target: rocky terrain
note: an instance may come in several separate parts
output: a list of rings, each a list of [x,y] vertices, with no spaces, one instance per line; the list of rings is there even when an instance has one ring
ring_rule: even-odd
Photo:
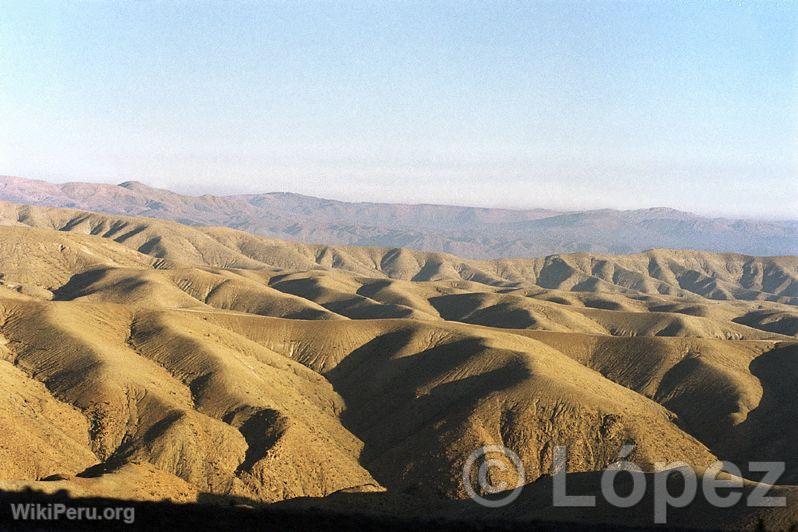
[[[798,376],[798,256],[769,257],[660,249],[625,255],[589,253],[559,254],[537,259],[474,260],[444,253],[392,248],[324,246],[281,241],[230,228],[191,226],[171,221],[2,202],[0,206],[0,384],[0,490],[66,491],[74,496],[177,502],[240,501],[407,515],[438,515],[464,519],[483,518],[486,510],[469,503],[460,474],[468,455],[483,445],[500,444],[515,451],[523,463],[528,487],[521,499],[489,518],[574,520],[576,514],[549,508],[553,445],[569,446],[569,474],[588,491],[596,489],[596,473],[615,461],[623,444],[634,444],[633,460],[649,471],[657,461],[685,461],[700,470],[720,457],[742,465],[753,460],[786,460],[780,488],[790,502],[786,509],[735,508],[719,513],[683,510],[677,522],[684,526],[744,526],[761,521],[779,528],[795,521],[794,487],[798,480],[798,458],[795,453]],[[599,510],[579,513],[579,521],[646,525],[646,515]]]

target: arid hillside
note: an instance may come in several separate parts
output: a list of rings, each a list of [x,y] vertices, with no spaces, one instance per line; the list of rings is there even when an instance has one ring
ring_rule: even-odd
[[[798,520],[796,442],[798,409],[798,256],[770,257],[659,249],[630,255],[560,254],[538,259],[468,260],[451,255],[394,248],[332,247],[280,241],[228,228],[189,226],[167,221],[0,202],[0,384],[0,490],[67,490],[74,495],[149,500],[309,504],[341,509],[474,518],[484,509],[468,506],[461,472],[468,455],[483,445],[500,444],[516,451],[524,465],[529,492],[501,513],[502,519],[574,519],[572,512],[545,512],[553,446],[569,446],[569,471],[590,488],[597,472],[616,460],[623,444],[634,444],[633,460],[650,471],[655,462],[685,461],[700,469],[720,458],[737,462],[751,481],[757,478],[743,467],[750,461],[786,460],[780,491],[788,495],[787,509],[731,508],[721,514],[725,524],[742,527],[758,521],[778,527]],[[591,522],[635,522],[625,513],[581,512],[577,518]],[[709,528],[718,515],[684,511],[679,524]]]
[[[224,196],[181,194],[130,180],[118,185],[74,182],[57,184],[18,177],[0,176],[0,200],[43,206],[74,208],[120,215],[144,216],[171,220],[190,225],[225,226],[264,236],[299,242],[342,245],[392,247],[449,253],[470,258],[534,257],[567,252],[609,253],[613,254],[638,252],[653,248],[685,248],[719,252],[739,252],[758,255],[798,255],[798,221],[772,221],[712,218],[667,208],[628,210],[609,209],[563,212],[546,209],[515,210],[422,204],[418,205],[337,201],[289,193],[272,193]]]

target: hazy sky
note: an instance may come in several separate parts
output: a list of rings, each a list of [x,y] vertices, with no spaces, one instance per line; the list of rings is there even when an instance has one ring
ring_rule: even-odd
[[[567,208],[668,206],[704,213],[797,218],[798,203],[798,3],[792,2],[461,2],[74,2],[0,1],[0,173],[49,179],[115,182],[132,179],[189,193],[290,191],[348,200]]]

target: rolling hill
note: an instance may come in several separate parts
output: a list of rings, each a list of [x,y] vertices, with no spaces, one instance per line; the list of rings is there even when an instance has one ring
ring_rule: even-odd
[[[569,445],[569,473],[587,489],[596,489],[595,474],[616,460],[621,446],[634,443],[634,460],[650,472],[655,462],[683,460],[701,469],[719,458],[742,464],[755,460],[786,460],[786,471],[779,489],[789,497],[789,507],[769,510],[736,507],[718,515],[731,527],[762,521],[780,526],[798,520],[793,484],[798,483],[798,458],[794,453],[798,357],[798,257],[658,249],[626,255],[559,254],[537,259],[468,260],[451,254],[394,248],[339,247],[282,241],[225,227],[205,227],[155,219],[1,202],[0,207],[0,381],[8,392],[0,396],[0,437],[0,490],[34,489],[123,499],[265,503],[477,519],[493,514],[469,504],[460,473],[469,453],[484,445],[500,444],[515,450],[525,467],[528,489],[518,503],[503,510],[501,518],[573,520],[576,514],[551,510],[546,501],[553,445]],[[597,510],[578,514],[585,522],[626,523],[629,514]],[[681,526],[711,527],[706,512],[683,510]]]

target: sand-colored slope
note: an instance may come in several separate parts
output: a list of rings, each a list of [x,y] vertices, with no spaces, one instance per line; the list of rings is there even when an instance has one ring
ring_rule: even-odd
[[[307,299],[290,295],[268,286],[266,279],[256,279],[226,270],[207,271],[203,269],[193,268],[191,269],[172,269],[165,273],[172,283],[194,298],[214,308],[267,316],[282,317],[297,319],[342,319],[342,317]]]
[[[608,330],[598,323],[566,307],[519,296],[484,293],[467,293],[442,296],[431,298],[430,302],[444,319],[504,328],[528,328],[561,331],[572,331],[608,334]]]
[[[164,273],[153,269],[137,269],[106,267],[90,269],[72,276],[68,282],[54,291],[54,299],[64,301],[79,301],[114,303],[123,304],[134,307],[142,306],[189,307],[202,307],[206,306],[202,300],[192,297],[174,285]]]
[[[15,365],[44,383],[53,396],[79,409],[90,422],[91,447],[101,460],[112,464],[139,456],[145,449],[149,461],[169,472],[189,480],[203,490],[233,489],[233,478],[226,472],[239,464],[246,446],[240,434],[229,426],[200,415],[193,409],[190,391],[156,364],[140,356],[126,345],[132,317],[124,307],[88,305],[72,302],[63,303],[3,304],[3,332],[14,346]],[[215,452],[213,461],[204,459],[211,452]]]
[[[3,281],[38,287],[47,290],[57,288],[68,282],[72,275],[99,266],[135,267],[144,268],[148,267],[151,261],[150,257],[132,251],[124,247],[98,239],[69,234],[61,234],[51,230],[33,229],[26,227],[12,227],[0,225],[0,269]]]
[[[658,312],[636,312],[614,311],[598,309],[573,309],[581,314],[604,327],[611,335],[626,336],[689,336],[706,338],[735,339],[762,339],[773,338],[774,334],[729,322],[724,322],[707,317],[692,316],[678,313]]]
[[[367,473],[357,465],[356,439],[349,435],[337,458],[333,439],[318,438],[305,424],[310,423],[315,429],[326,424],[341,434],[347,434],[335,417],[335,395],[321,377],[286,358],[271,354],[272,363],[254,360],[268,356],[267,350],[254,345],[257,352],[238,362],[241,352],[225,344],[216,347],[207,331],[194,331],[188,336],[185,327],[174,330],[164,324],[139,321],[123,306],[73,303],[26,303],[3,301],[3,330],[13,347],[14,364],[43,383],[54,397],[77,408],[88,418],[90,445],[109,471],[132,461],[146,461],[194,486],[197,490],[210,493],[246,495],[270,501],[300,495],[319,495],[372,481]],[[299,464],[306,464],[326,463],[331,473],[317,476],[294,473],[292,480],[284,473]],[[328,412],[326,419],[303,410],[314,393]],[[263,401],[265,393],[289,405],[282,409]],[[171,349],[165,354],[157,348],[165,333]],[[273,414],[284,426],[278,433],[270,420]],[[302,374],[309,383],[303,389],[299,384]],[[281,382],[288,383],[278,392],[273,387]],[[215,408],[204,402],[210,396]],[[314,436],[318,444],[308,444]]]
[[[15,285],[16,289],[46,298],[67,299],[77,298],[126,304],[184,307],[202,305],[272,316],[311,319],[409,317],[419,319],[438,319],[443,312],[445,319],[504,327],[636,335],[697,336],[728,338],[766,338],[749,326],[771,333],[795,334],[793,306],[776,304],[771,309],[756,309],[741,302],[726,307],[693,295],[688,302],[663,296],[598,292],[590,293],[535,288],[510,289],[466,281],[473,293],[469,297],[449,285],[465,281],[449,280],[414,282],[372,277],[359,277],[338,269],[313,269],[295,273],[267,272],[258,279],[241,273],[259,270],[230,270],[186,267],[185,263],[160,261],[98,238],[17,227],[2,227],[2,283]],[[197,258],[177,254],[177,259]],[[371,274],[381,276],[385,273],[375,270]],[[25,267],[29,261],[37,267]],[[362,250],[373,254],[379,250]]]
[[[323,372],[348,404],[342,420],[365,444],[363,462],[382,484],[397,489],[412,486],[443,490],[450,495],[460,494],[458,463],[479,445],[505,442],[518,451],[533,476],[549,471],[552,440],[572,443],[576,450],[574,468],[588,470],[613,461],[621,443],[627,439],[637,441],[642,462],[677,453],[699,462],[712,456],[703,446],[674,426],[667,412],[653,402],[609,381],[538,342],[485,328],[475,329],[460,325],[426,323],[403,320],[302,324],[291,321],[213,314],[208,319]],[[320,352],[329,354],[329,358],[319,357]]]
[[[664,404],[682,417],[685,423],[706,442],[713,445],[724,435],[723,431],[744,420],[748,413],[756,407],[761,399],[762,389],[758,381],[747,369],[755,357],[774,347],[774,342],[723,341],[699,338],[673,338],[651,337],[626,338],[591,336],[534,331],[515,332],[537,339],[593,369],[613,381]]]
[[[348,401],[370,405],[365,411],[351,411],[346,420],[367,444],[364,460],[387,486],[440,485],[447,493],[463,495],[459,471],[465,457],[474,449],[486,444],[503,444],[518,452],[531,479],[550,471],[552,442],[562,442],[574,449],[573,470],[591,470],[608,465],[624,441],[636,441],[639,461],[650,464],[657,456],[681,454],[698,463],[709,458],[709,453],[697,442],[674,427],[667,414],[622,387],[617,387],[571,364],[569,360],[540,346],[489,335],[453,334],[447,330],[417,330],[413,328],[380,336],[346,359],[330,376],[331,381]],[[398,355],[385,356],[385,346],[398,342],[404,346]],[[674,447],[661,447],[662,434]],[[361,385],[369,374],[368,386]],[[387,409],[398,402],[402,407]]]
[[[433,282],[427,283],[388,279],[368,279],[358,278],[361,284],[356,293],[385,304],[398,305],[411,308],[425,315],[430,319],[435,319],[440,317],[439,313],[429,301],[430,298],[446,293],[450,293],[457,290],[446,286],[444,282]]]
[[[524,286],[582,292],[639,293],[682,297],[696,295],[715,300],[753,300],[774,301],[792,304],[798,302],[798,257],[764,257],[677,250],[655,250],[624,256],[583,254],[555,255],[540,259],[505,259],[489,261],[468,260],[441,253],[429,253],[392,248],[365,248],[316,246],[278,241],[224,228],[202,228],[149,219],[97,214],[71,210],[24,206],[0,202],[0,224],[40,227],[100,236],[151,256],[213,267],[272,268],[304,271],[315,267],[346,270],[357,275],[419,281],[432,280],[468,280],[492,286],[519,288]]]
[[[753,310],[742,315],[734,317],[732,321],[751,327],[770,332],[780,334],[791,336],[798,336],[798,309],[788,308],[772,308],[770,309],[761,309]]]
[[[96,236],[119,243],[128,248],[153,257],[181,260],[194,264],[205,264],[226,267],[261,267],[261,264],[225,247],[203,232],[181,224],[144,218],[114,217],[93,213],[64,209],[22,206],[0,202],[0,225],[23,226],[48,229],[64,232]]]
[[[10,360],[11,353],[5,348],[6,340],[0,335],[0,389],[4,390],[0,396],[0,443],[0,480],[19,480],[41,479],[57,474],[75,474],[95,464],[98,460],[89,447],[89,422],[77,410],[55,400],[41,383],[35,381],[18,368],[14,367]]]
[[[266,285],[265,279],[260,281],[229,271],[209,271],[199,268],[137,269],[110,267],[90,268],[72,276],[68,282],[54,291],[53,299],[67,301],[75,300],[114,303],[141,308],[205,308],[210,307],[262,315],[303,319],[344,319],[312,301],[281,292]]]
[[[592,470],[613,461],[621,442],[634,440],[642,463],[679,456],[701,463],[713,457],[702,445],[674,426],[667,412],[653,402],[605,379],[536,341],[483,328],[476,333],[465,326],[434,326],[415,321],[312,322],[316,333],[310,338],[301,321],[218,313],[197,309],[150,312],[135,316],[115,305],[67,303],[5,303],[8,317],[2,329],[12,331],[16,364],[42,381],[54,396],[79,408],[90,421],[91,445],[110,474],[131,461],[145,461],[207,493],[246,495],[269,501],[300,495],[323,495],[344,487],[375,484],[370,475],[389,487],[415,486],[452,495],[459,494],[457,464],[471,447],[502,441],[518,449],[531,472],[545,473],[551,440],[570,442],[577,451],[576,469]],[[336,365],[330,364],[317,349],[337,341],[349,325],[355,328]],[[291,359],[301,352],[300,358],[327,366],[326,379]],[[78,322],[92,332],[80,333]]]
[[[538,260],[469,261],[449,255],[380,248],[336,248],[285,243],[228,229],[189,227],[167,222],[2,204],[0,212],[0,318],[0,385],[11,393],[0,399],[0,422],[16,428],[0,434],[0,488],[69,489],[78,494],[193,500],[209,497],[277,501],[295,497],[380,491],[415,497],[418,509],[434,499],[464,498],[459,469],[469,454],[481,445],[504,444],[519,453],[531,480],[549,472],[553,445],[569,445],[572,471],[596,472],[615,460],[622,444],[635,443],[635,461],[648,467],[655,461],[684,460],[701,467],[718,457],[737,461],[786,459],[788,483],[798,480],[798,465],[793,458],[796,342],[794,337],[796,258],[764,258],[659,250],[628,256],[561,255]]]
[[[348,275],[334,271],[313,271],[311,276],[304,272],[300,273],[275,276],[270,281],[270,286],[282,292],[295,295],[317,303],[332,312],[356,319],[401,318],[434,319],[433,316],[406,305],[375,300],[362,294],[361,285],[357,280]]]
[[[260,498],[273,500],[302,495],[317,495],[343,488],[374,482],[357,461],[362,444],[341,426],[337,416],[344,408],[343,402],[321,376],[297,363],[226,329],[208,323],[200,313],[148,313],[136,319],[131,332],[131,343],[140,354],[156,362],[190,388],[195,408],[206,415],[223,420],[240,430],[249,445],[246,459],[240,466],[243,476]]]
[[[745,464],[754,460],[786,461],[787,469],[783,482],[792,484],[798,477],[798,461],[788,447],[795,436],[792,425],[783,421],[795,415],[794,387],[796,343],[767,341],[726,341],[704,338],[612,338],[534,331],[517,331],[517,333],[537,339],[593,369],[610,379],[657,401],[679,416],[681,426],[723,457],[734,457],[735,463]]]

